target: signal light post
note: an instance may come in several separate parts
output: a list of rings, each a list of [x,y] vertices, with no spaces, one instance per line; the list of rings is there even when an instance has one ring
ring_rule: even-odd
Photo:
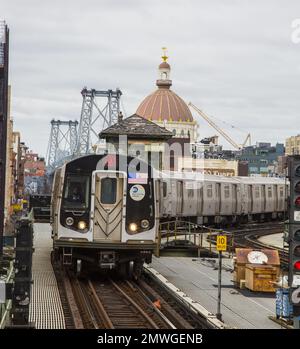
[[[294,281],[300,273],[300,155],[294,155],[288,157],[288,175],[290,182],[290,193],[288,205],[289,219],[289,268],[288,281],[290,292],[290,300],[293,306],[293,313],[294,327],[300,329],[300,287],[296,288]]]

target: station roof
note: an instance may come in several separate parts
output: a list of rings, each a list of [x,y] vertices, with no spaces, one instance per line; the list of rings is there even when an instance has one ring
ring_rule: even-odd
[[[133,115],[125,119],[120,120],[115,124],[109,127],[102,131],[99,135],[100,138],[115,138],[121,135],[125,135],[129,138],[142,139],[147,139],[166,140],[172,137],[173,134],[165,128],[158,125],[134,113]]]

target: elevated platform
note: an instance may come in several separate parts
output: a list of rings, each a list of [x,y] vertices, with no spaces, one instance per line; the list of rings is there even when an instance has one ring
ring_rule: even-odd
[[[222,283],[222,300],[221,311],[224,321],[227,326],[235,328],[254,329],[280,329],[281,326],[269,319],[268,316],[275,316],[275,294],[255,293],[248,290],[234,289],[232,279],[232,260],[223,258]],[[154,256],[151,266],[158,271],[171,282],[192,298],[197,301],[210,312],[217,313],[217,287],[218,273],[216,259],[202,259],[183,257],[165,257],[155,258]]]
[[[36,328],[41,329],[64,329],[65,325],[64,316],[56,280],[52,267],[50,259],[50,255],[52,248],[52,244],[50,224],[46,223],[34,223],[34,244],[33,265],[32,272],[33,276],[32,297],[30,307],[29,321],[34,323]]]

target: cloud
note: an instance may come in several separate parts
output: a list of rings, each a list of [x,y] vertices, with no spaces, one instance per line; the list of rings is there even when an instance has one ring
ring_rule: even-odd
[[[45,154],[50,128],[50,120],[54,117],[69,119],[79,118],[81,107],[81,90],[83,86],[104,89],[120,87],[123,92],[123,102],[127,115],[133,114],[144,97],[154,90],[162,46],[167,45],[169,52],[174,91],[188,101],[192,101],[207,113],[218,118],[218,124],[230,133],[238,142],[242,142],[246,134],[251,131],[253,141],[283,142],[286,137],[300,132],[297,128],[300,108],[299,89],[300,61],[300,46],[291,42],[291,21],[300,16],[300,1],[264,0],[259,2],[231,0],[224,2],[220,0],[207,1],[201,0],[151,0],[115,0],[59,1],[43,2],[36,0],[1,0],[1,14],[10,28],[10,82],[12,86],[12,112],[16,128],[20,130],[23,138],[31,148]],[[216,133],[203,120],[199,119],[202,137]],[[221,121],[246,130],[241,133]]]

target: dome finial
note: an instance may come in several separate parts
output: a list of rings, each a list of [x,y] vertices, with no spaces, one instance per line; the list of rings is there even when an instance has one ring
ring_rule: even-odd
[[[167,56],[167,48],[162,46],[163,54],[162,56],[163,62],[161,62],[158,68],[159,77],[157,81],[156,80],[156,85],[160,88],[162,88],[169,89],[172,84],[172,82],[170,78],[170,71],[171,69],[169,64],[166,59],[170,58]]]
[[[167,55],[167,48],[166,47],[162,47],[163,53],[162,57],[161,57],[165,63],[166,61],[167,63],[167,59],[169,58]]]

